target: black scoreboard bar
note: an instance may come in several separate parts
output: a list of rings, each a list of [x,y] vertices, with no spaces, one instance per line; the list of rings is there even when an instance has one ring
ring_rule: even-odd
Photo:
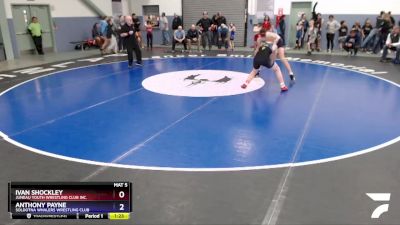
[[[13,219],[100,219],[121,220],[129,219],[132,211],[132,184],[129,182],[10,182],[8,185],[8,210]]]

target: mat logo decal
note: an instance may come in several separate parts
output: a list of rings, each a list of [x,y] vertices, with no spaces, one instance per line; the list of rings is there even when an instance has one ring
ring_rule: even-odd
[[[207,82],[223,83],[226,83],[232,80],[233,79],[227,76],[225,76],[222,78],[217,80],[201,79],[196,78],[202,74],[196,74],[194,75],[189,75],[188,77],[184,78],[184,81],[186,81],[188,80],[192,82],[187,86],[191,86],[201,84]]]
[[[158,74],[147,78],[142,82],[143,87],[148,90],[160,94],[177,96],[198,97],[210,97],[229,96],[247,93],[257,90],[264,86],[265,82],[262,78],[256,78],[247,89],[243,89],[240,87],[247,78],[248,74],[243,72],[223,70],[183,70],[181,71],[176,71]]]
[[[389,193],[366,193],[366,195],[374,201],[379,202],[385,202],[386,204],[379,205],[372,213],[371,216],[372,219],[378,219],[383,213],[388,212],[389,208],[389,203],[391,194]]]

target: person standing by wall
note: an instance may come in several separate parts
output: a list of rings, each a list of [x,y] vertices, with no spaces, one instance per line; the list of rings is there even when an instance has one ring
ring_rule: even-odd
[[[125,19],[125,24],[122,28],[120,37],[125,38],[126,48],[127,46],[128,60],[128,67],[131,68],[133,63],[133,50],[135,53],[137,62],[136,65],[142,66],[142,57],[140,48],[137,41],[136,34],[135,36],[136,31],[134,26],[133,21],[131,16],[126,16]]]
[[[281,15],[283,16],[279,16],[277,17],[276,26],[277,32],[278,34],[281,38],[283,45],[286,45],[285,38],[285,32],[286,28],[285,19],[285,15]]]
[[[234,44],[236,29],[235,24],[231,23],[230,23],[229,27],[230,35],[230,39],[229,44],[232,51],[234,51],[235,46]]]
[[[147,50],[152,50],[153,46],[153,26],[151,21],[150,16],[149,16],[147,21],[145,25],[146,29],[147,48]]]
[[[37,17],[32,17],[32,20],[28,27],[28,30],[31,35],[32,38],[37,51],[39,55],[43,55],[44,54],[43,50],[42,41],[42,31],[41,26],[39,22]]]
[[[315,44],[316,44],[316,50],[318,53],[321,49],[321,42],[322,28],[324,21],[323,23],[322,14],[320,13],[317,14],[317,19],[314,23],[314,25],[317,29],[317,36]]]
[[[162,45],[168,45],[170,41],[169,28],[168,18],[166,16],[165,12],[163,12],[160,19],[159,23],[160,25],[160,29],[162,33]]]
[[[207,43],[208,43],[209,49],[210,51],[212,47],[212,38],[210,28],[212,24],[212,22],[210,18],[209,19],[208,14],[205,10],[203,13],[203,17],[195,24],[200,27],[201,34],[201,38],[203,49],[204,51],[206,48]]]
[[[327,47],[327,51],[328,53],[332,53],[334,47],[334,43],[335,33],[340,27],[339,23],[335,20],[333,15],[330,15],[326,25],[326,29]]]
[[[177,30],[179,26],[183,26],[182,20],[175,12],[174,14],[174,18],[172,22],[172,27],[173,31],[176,31]]]
[[[121,15],[120,15],[118,19],[117,29],[118,39],[117,37],[118,41],[118,48],[120,52],[122,52],[126,49],[124,41],[124,38],[123,38],[119,36],[121,32],[122,27],[125,25],[125,16]]]
[[[142,48],[144,48],[142,36],[140,28],[141,24],[141,22],[139,18],[137,17],[135,13],[133,13],[132,16],[132,18],[136,34],[135,32],[136,39],[137,37],[138,45]]]
[[[300,44],[300,48],[298,49],[303,48],[304,44],[304,40],[307,36],[308,26],[309,28],[309,23],[305,14],[303,13],[301,16],[300,20],[298,22],[299,25],[301,21],[302,25],[303,23],[303,33],[302,31],[303,36],[301,38]]]
[[[346,21],[342,20],[340,23],[340,27],[338,33],[339,36],[338,39],[339,48],[342,50],[343,50],[343,45],[346,39],[348,32],[348,27],[346,23]]]
[[[316,39],[318,34],[318,30],[317,29],[314,25],[314,20],[310,20],[309,25],[309,27],[307,33],[308,38],[307,47],[307,55],[309,55],[310,57],[312,50],[312,45],[315,44]]]
[[[112,53],[114,54],[118,52],[118,44],[116,38],[116,34],[113,28],[113,20],[110,16],[107,21],[108,27],[107,25],[106,37],[109,43],[109,44],[105,50],[105,53]]]
[[[295,49],[300,49],[301,47],[302,38],[304,37],[304,28],[303,21],[300,20],[296,25],[296,45]]]

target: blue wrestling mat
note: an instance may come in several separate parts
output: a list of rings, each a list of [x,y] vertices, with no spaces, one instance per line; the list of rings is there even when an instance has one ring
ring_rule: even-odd
[[[73,69],[38,78],[14,87],[0,95],[0,130],[7,141],[32,151],[63,159],[118,167],[181,170],[235,170],[292,166],[324,162],[348,157],[379,149],[398,140],[400,133],[400,89],[398,85],[375,77],[349,70],[301,62],[290,62],[297,77],[296,83],[290,85],[286,69],[278,62],[285,76],[289,91],[282,94],[273,72],[264,68],[261,73],[261,78],[256,78],[246,90],[239,88],[252,68],[252,58],[217,58],[180,58],[145,60],[143,67],[128,69],[126,62],[121,62]]]

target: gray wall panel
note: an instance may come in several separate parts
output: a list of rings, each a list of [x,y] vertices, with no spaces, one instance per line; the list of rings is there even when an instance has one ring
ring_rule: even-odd
[[[183,21],[184,25],[186,31],[190,26],[190,25],[196,23],[202,16],[202,11],[207,11],[210,18],[220,10],[226,18],[228,24],[233,23],[236,25],[237,31],[235,39],[235,46],[244,46],[245,42],[245,20],[246,0],[217,0],[219,1],[211,0],[182,0]]]

